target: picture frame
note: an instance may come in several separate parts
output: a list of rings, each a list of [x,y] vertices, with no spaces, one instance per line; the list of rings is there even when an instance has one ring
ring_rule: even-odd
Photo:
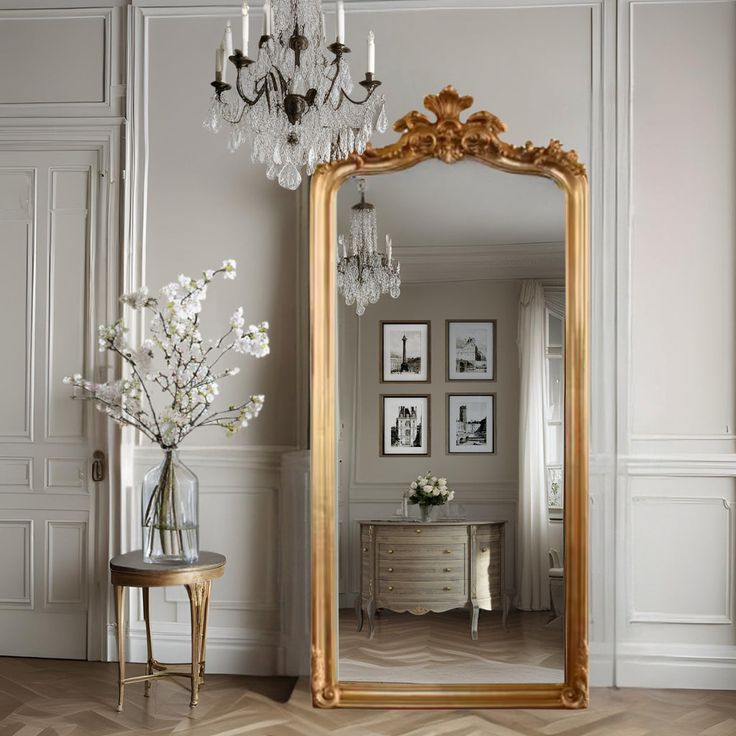
[[[446,373],[447,381],[496,381],[497,351],[497,321],[493,319],[479,319],[451,320],[446,320],[447,352]]]
[[[431,379],[431,323],[427,321],[380,321],[380,359],[379,374],[381,383],[429,383]]]
[[[381,457],[398,456],[423,456],[427,457],[431,455],[431,424],[430,411],[431,397],[427,394],[381,394],[380,401],[379,447]]]
[[[447,393],[447,454],[496,454],[496,393]]]

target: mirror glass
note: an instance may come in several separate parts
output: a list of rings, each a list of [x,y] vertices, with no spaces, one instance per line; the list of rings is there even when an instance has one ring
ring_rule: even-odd
[[[338,194],[338,396],[338,539],[339,681],[412,683],[563,683],[564,606],[563,509],[565,275],[563,194],[551,180],[506,173],[467,160],[449,166],[434,159],[402,172],[367,177],[362,195],[360,179],[347,180]]]

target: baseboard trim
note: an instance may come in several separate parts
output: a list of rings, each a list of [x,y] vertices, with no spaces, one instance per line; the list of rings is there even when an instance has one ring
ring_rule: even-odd
[[[284,654],[279,632],[238,629],[213,628],[208,631],[206,655],[207,671],[213,674],[276,675],[283,673]],[[153,639],[154,655],[161,662],[189,662],[191,655],[191,642],[188,629],[178,624],[163,625],[154,623]],[[126,661],[143,664],[147,659],[145,628],[137,625],[129,629],[126,644]],[[107,635],[109,652],[117,652],[116,630],[114,625],[109,625]]]
[[[736,647],[731,645],[717,646],[710,645],[702,647],[694,646],[663,647],[648,645],[627,644],[622,646],[617,658],[616,673],[616,686],[624,687],[729,690],[736,690]]]
[[[589,646],[589,678],[591,687],[612,687],[614,684],[614,666],[612,653],[609,646],[602,642],[591,642]]]

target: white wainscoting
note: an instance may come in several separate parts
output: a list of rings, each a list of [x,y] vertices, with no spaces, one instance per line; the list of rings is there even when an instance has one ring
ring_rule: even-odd
[[[620,0],[618,19],[618,204],[617,371],[618,477],[616,493],[616,685],[625,686],[712,688],[736,688],[736,659],[733,588],[736,451],[736,398],[734,338],[736,327],[736,298],[734,261],[736,172],[733,155],[736,144],[736,4],[731,0],[714,1]],[[697,120],[687,138],[671,121],[697,111]],[[692,138],[712,143],[694,146]]]
[[[224,577],[213,583],[208,630],[207,661],[211,672],[250,674],[278,674],[284,671],[281,618],[281,533],[280,504],[282,456],[294,448],[282,447],[214,447],[181,449],[181,459],[198,475],[200,486],[200,548],[221,552],[228,560]],[[189,604],[184,588],[173,587],[151,591],[151,608],[156,656],[164,661],[186,661],[190,651]],[[130,597],[128,638],[130,661],[146,661],[146,644],[140,597],[136,590]],[[157,448],[139,447],[134,450],[134,487],[126,489],[125,507],[135,510],[140,502],[139,489],[142,477],[146,470],[161,459]],[[140,548],[140,528],[128,526],[127,549]],[[111,624],[108,651],[114,652],[114,629]]]

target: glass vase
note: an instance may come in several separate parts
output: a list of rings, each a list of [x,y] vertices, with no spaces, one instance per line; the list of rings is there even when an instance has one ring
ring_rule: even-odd
[[[142,494],[143,557],[146,563],[192,563],[198,560],[198,480],[195,474],[180,461],[177,450],[167,449],[161,462],[148,470],[143,479]]]
[[[430,522],[433,520],[435,507],[434,505],[420,505],[421,521],[424,522]]]

